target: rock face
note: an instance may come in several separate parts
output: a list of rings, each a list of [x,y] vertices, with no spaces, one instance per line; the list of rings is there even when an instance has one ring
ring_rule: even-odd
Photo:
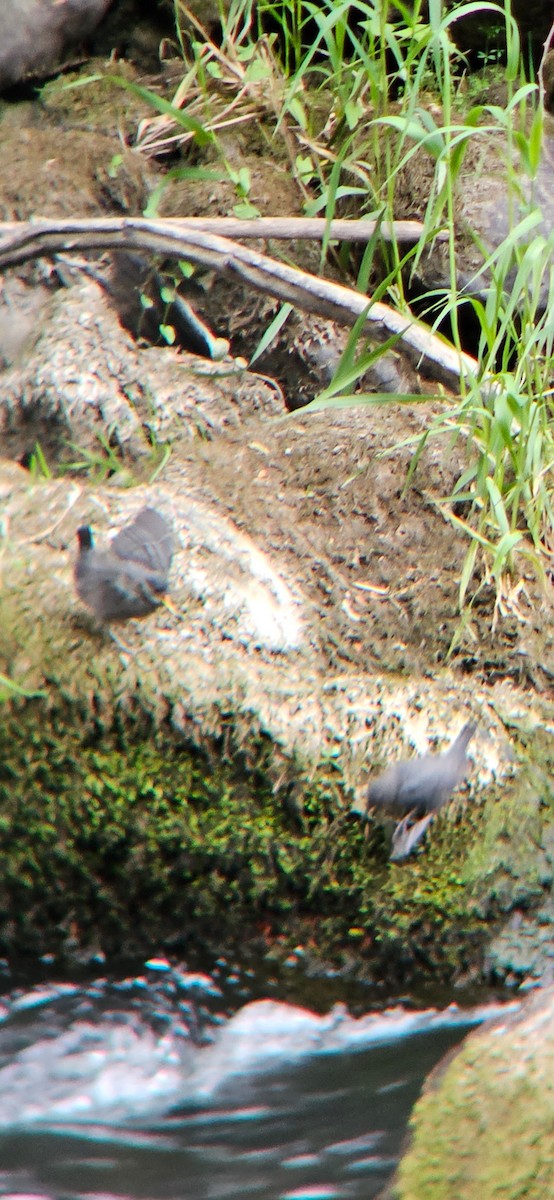
[[[47,455],[67,459],[69,445],[88,453],[99,449],[99,438],[110,441],[129,462],[144,457],[151,449],[153,439],[159,442],[204,431],[213,436],[217,430],[240,423],[243,407],[278,416],[284,411],[277,391],[260,379],[249,376],[231,361],[217,365],[195,356],[154,348],[139,353],[135,343],[122,329],[99,284],[88,279],[52,295],[31,330],[21,321],[27,337],[14,362],[3,372],[0,405],[0,449],[17,460],[27,456],[38,441]],[[0,350],[4,325],[0,304]]]
[[[386,437],[398,443],[397,425],[368,428],[363,412],[295,416],[294,424],[243,408],[233,424],[219,426],[208,440],[178,430],[162,475],[138,484],[131,474],[96,485],[69,478],[39,478],[4,460],[0,474],[3,587],[0,596],[0,660],[6,705],[0,736],[3,871],[0,888],[1,945],[67,947],[68,941],[110,949],[137,948],[145,936],[172,939],[181,930],[243,936],[262,919],[268,936],[313,938],[320,953],[366,962],[365,972],[405,984],[425,963],[436,979],[479,972],[483,950],[500,914],[537,902],[552,882],[546,789],[528,783],[525,764],[515,764],[504,727],[520,732],[528,699],[524,690],[418,667],[422,637],[403,609],[402,588],[411,554],[420,572],[423,543],[437,541],[440,526],[433,523],[422,541],[394,540],[372,560],[372,577],[386,567],[396,606],[355,588],[370,577],[354,551],[379,549],[382,529],[399,527],[400,499],[395,495],[385,522],[385,494],[380,490],[378,527],[362,533],[357,510],[367,511],[378,489],[378,462],[364,439],[383,450]],[[168,584],[175,611],[163,609],[116,629],[117,642],[91,626],[71,582],[78,526],[92,524],[102,546],[145,505],[156,507],[170,519],[177,540]],[[385,828],[378,818],[369,823],[369,838],[350,811],[353,797],[365,797],[369,772],[414,752],[436,750],[471,713],[478,721],[470,786],[434,819],[424,850],[402,868],[389,863]],[[368,462],[353,499],[347,494],[362,448]],[[404,520],[423,531],[425,514],[412,505]],[[400,639],[410,672],[394,669]],[[425,459],[427,495],[434,468],[432,459]],[[547,725],[549,702],[534,698]],[[448,569],[438,579],[448,593]]]
[[[491,264],[486,262],[486,256],[496,254],[505,265],[507,288],[512,287],[517,277],[517,253],[523,255],[526,247],[536,239],[548,239],[554,226],[554,120],[548,112],[545,116],[540,158],[535,176],[531,179],[515,156],[511,168],[507,162],[508,150],[505,135],[482,133],[477,129],[470,142],[458,181],[456,243],[458,281],[460,294],[476,295],[485,303],[492,279]],[[448,255],[445,247],[437,245],[425,252],[417,270],[419,285],[424,291],[436,289],[448,292]],[[462,312],[460,323],[466,347],[476,354],[478,341],[478,328],[468,304]],[[543,251],[544,269],[536,295],[529,284],[529,295],[536,301],[538,315],[544,311],[549,295],[549,257]],[[510,232],[532,212],[534,219],[523,228],[518,239]]]
[[[554,1069],[554,989],[549,986],[523,1004],[521,1010],[493,1021],[467,1037],[462,1047],[431,1075],[412,1115],[412,1142],[401,1162],[390,1194],[397,1200],[490,1200],[543,1199],[552,1194],[554,1150],[554,1093],[551,1085]]]
[[[0,11],[0,91],[29,78],[42,78],[63,62],[64,57],[70,49],[83,41],[96,27],[110,6],[110,0],[50,0],[2,0]]]
[[[0,726],[0,952],[94,947],[142,950],[145,938],[166,946],[179,937],[294,939],[394,987],[425,975],[448,983],[490,971],[520,979],[522,958],[508,962],[515,909],[546,911],[554,876],[550,790],[554,634],[538,603],[490,628],[495,595],[483,592],[468,632],[460,631],[457,591],[468,543],[441,517],[441,506],[468,465],[463,446],[427,438],[430,413],[446,411],[447,398],[414,409],[397,405],[286,414],[281,387],[230,355],[218,362],[131,340],[110,308],[108,267],[64,255],[54,270],[35,268],[41,285],[36,307],[30,301],[31,274],[2,296],[0,307],[0,699],[4,701]],[[121,144],[121,128],[131,142],[136,110],[102,105],[102,137],[92,136],[83,89],[55,90],[39,106],[11,105],[4,120],[0,210],[5,219],[105,211],[106,203],[141,210],[155,180]],[[159,507],[176,531],[169,583],[173,603],[104,637],[90,622],[73,589],[77,527],[90,524],[102,546],[145,506]],[[351,810],[386,764],[444,748],[450,730],[477,720],[470,778],[449,807],[439,813],[416,855],[402,868],[390,862],[385,822],[372,818],[366,830]],[[248,293],[222,287],[217,300],[228,327],[249,324]],[[259,195],[278,205],[274,178],[258,155]],[[490,930],[506,922],[505,949],[493,965]],[[217,202],[225,212],[237,199],[231,183],[217,185]],[[117,180],[107,165],[122,158]],[[212,182],[199,205],[210,208]]]

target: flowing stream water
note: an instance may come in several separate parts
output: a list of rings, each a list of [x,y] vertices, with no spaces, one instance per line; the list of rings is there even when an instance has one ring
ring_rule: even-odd
[[[499,1007],[415,1010],[404,1005],[354,1016],[341,1002],[323,1011],[263,996],[222,960],[209,974],[193,972],[152,959],[141,975],[81,983],[50,983],[7,991],[0,1005],[0,1196],[28,1200],[32,1197],[158,1200],[224,1200],[229,1197],[252,1197],[267,1200],[370,1200],[383,1187],[396,1165],[409,1114],[427,1072],[470,1026],[499,1011]],[[318,984],[311,980],[312,995],[317,996]]]

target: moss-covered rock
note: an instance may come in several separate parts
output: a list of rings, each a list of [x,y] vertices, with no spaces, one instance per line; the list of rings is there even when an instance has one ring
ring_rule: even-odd
[[[551,742],[537,725],[512,738],[521,758],[517,764],[491,704],[493,691],[477,696],[445,672],[434,681],[341,669],[325,655],[320,634],[334,618],[331,604],[324,619],[304,600],[312,560],[288,558],[286,582],[270,555],[227,519],[220,502],[198,499],[190,474],[203,465],[193,450],[179,470],[176,463],[163,486],[83,490],[71,480],[33,480],[17,467],[3,466],[3,588],[0,594],[0,671],[5,675],[0,743],[0,948],[6,953],[142,949],[197,938],[215,947],[254,936],[277,955],[301,941],[309,955],[392,985],[478,977],[492,934],[515,905],[538,906],[550,889],[548,769]],[[112,637],[87,621],[71,586],[74,530],[91,515],[109,513],[116,528],[148,500],[172,517],[179,538],[170,581],[177,612],[161,610],[143,622],[128,622]],[[471,802],[458,798],[434,820],[419,854],[401,866],[388,862],[390,829],[375,815],[364,825],[351,807],[362,807],[369,772],[390,759],[426,749],[430,732],[445,740],[444,714],[458,721],[473,710],[481,726],[472,746]],[[267,533],[291,540],[294,511],[283,505]],[[495,691],[494,707],[507,716],[522,708],[518,692]]]
[[[527,1002],[519,1013],[509,1014],[471,1034],[457,1052],[430,1077],[411,1117],[412,1142],[400,1165],[391,1193],[398,1200],[499,1200],[542,1200],[552,1194],[554,1159],[554,990],[549,987]]]

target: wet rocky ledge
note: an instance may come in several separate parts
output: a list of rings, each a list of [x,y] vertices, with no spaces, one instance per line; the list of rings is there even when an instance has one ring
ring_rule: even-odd
[[[2,513],[1,669],[8,682],[3,686],[1,945],[3,953],[114,954],[199,941],[211,948],[247,939],[278,959],[300,952],[316,971],[331,968],[390,988],[445,983],[462,987],[543,975],[549,952],[545,937],[552,883],[552,699],[539,685],[547,647],[539,608],[503,618],[492,634],[493,598],[449,661],[448,650],[461,631],[456,588],[466,546],[437,513],[439,499],[463,465],[463,454],[431,439],[406,490],[406,468],[429,415],[392,404],[376,413],[357,409],[287,414],[275,386],[230,358],[216,365],[176,351],[139,347],[120,326],[100,287],[91,280],[60,292],[49,302],[29,352],[4,374],[4,443],[21,458],[24,439],[44,445],[50,458],[71,440],[92,448],[108,403],[122,454],[110,479],[95,481],[72,472],[56,478],[4,458],[0,470]],[[77,599],[72,579],[77,527],[90,522],[101,545],[145,504],[155,505],[173,524],[178,539],[169,582],[173,607],[103,631]],[[469,780],[432,824],[418,854],[401,865],[389,862],[391,828],[378,814],[361,819],[368,778],[393,759],[444,747],[470,717],[477,722]]]

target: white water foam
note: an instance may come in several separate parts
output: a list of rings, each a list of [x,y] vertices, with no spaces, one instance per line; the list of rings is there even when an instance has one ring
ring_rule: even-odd
[[[182,1017],[160,1035],[136,1013],[108,1013],[93,1022],[78,1019],[63,1030],[44,1035],[44,1029],[0,1069],[0,1129],[72,1124],[89,1125],[100,1121],[118,1126],[154,1119],[178,1105],[194,1105],[212,1101],[231,1080],[273,1071],[316,1055],[349,1052],[448,1027],[471,1026],[507,1010],[505,1005],[462,1010],[453,1005],[444,1010],[407,1011],[401,1007],[353,1018],[342,1004],[322,1016],[297,1006],[270,1000],[249,1002],[225,1023],[214,1028],[211,1045],[198,1046],[182,1034]]]

